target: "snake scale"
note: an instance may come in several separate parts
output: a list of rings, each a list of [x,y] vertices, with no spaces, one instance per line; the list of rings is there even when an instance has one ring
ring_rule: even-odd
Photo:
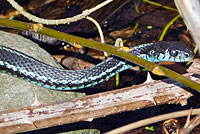
[[[27,55],[13,49],[5,47],[0,45],[0,72],[6,73],[37,85],[42,86],[46,88],[57,90],[73,90],[85,88],[95,85],[113,76],[117,73],[130,68],[135,65],[131,63],[116,56],[113,56],[109,58],[95,66],[91,68],[82,70],[67,70],[54,67],[39,61]],[[193,55],[192,51],[182,42],[158,42],[154,43],[150,43],[144,44],[131,48],[131,53],[139,57],[152,62],[170,61],[171,62],[185,62],[191,59]]]

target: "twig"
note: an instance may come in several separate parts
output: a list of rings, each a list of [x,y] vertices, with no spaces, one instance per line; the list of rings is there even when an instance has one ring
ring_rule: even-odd
[[[200,124],[200,113],[191,120],[190,121],[191,112],[188,116],[187,122],[186,123],[182,129],[181,127],[180,134],[189,134],[194,128]]]
[[[173,18],[165,27],[161,34],[160,39],[159,37],[159,41],[163,41],[163,39],[167,31],[174,22],[179,18],[180,18],[180,14],[179,14]]]
[[[94,7],[93,8],[84,10],[81,14],[71,17],[63,19],[61,19],[53,20],[40,18],[29,13],[24,10],[23,7],[21,7],[18,3],[13,0],[7,0],[17,11],[25,17],[28,18],[28,19],[38,23],[50,25],[67,24],[72,23],[70,22],[75,22],[84,18],[91,14],[93,12],[101,8],[109,3],[113,1],[114,0],[107,0]]]
[[[101,42],[101,43],[105,43],[104,38],[103,32],[100,25],[96,20],[89,16],[88,16],[85,18],[95,24],[95,26],[96,26],[99,33],[100,38]],[[105,52],[104,51],[104,56],[108,57],[107,56],[109,55]]]
[[[152,71],[156,69],[159,72],[161,72],[166,76],[182,83],[188,86],[198,92],[200,92],[200,84],[183,76],[171,70],[157,64],[147,61],[129,53],[124,51],[119,48],[105,44],[104,44],[90,40],[85,39],[80,37],[78,37],[61,32],[51,29],[43,27],[37,30],[38,33],[47,35],[48,36],[56,38],[64,41],[78,44],[95,49],[106,52],[111,53],[120,57],[126,59],[143,67],[148,69],[148,70]],[[18,21],[3,19],[4,18],[0,18],[0,26],[5,26],[19,29],[24,30],[32,30],[32,24],[27,23]]]
[[[187,116],[188,114],[191,110],[182,110],[184,111],[175,112],[162,115],[157,116],[150,118],[145,119],[140,121],[135,122],[119,128],[113,130],[106,133],[104,134],[118,134],[126,132],[130,130],[138,128],[144,126],[155,123],[169,119],[173,118],[177,118]],[[200,108],[196,109],[193,109],[191,114],[194,115],[200,114]]]
[[[142,1],[156,6],[162,7],[169,10],[176,11],[177,11],[177,9],[167,6],[160,4],[159,3],[148,0],[144,0]]]

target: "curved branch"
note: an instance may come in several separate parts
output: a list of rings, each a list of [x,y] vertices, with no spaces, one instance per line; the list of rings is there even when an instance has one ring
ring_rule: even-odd
[[[14,8],[21,14],[25,17],[28,18],[28,19],[38,23],[50,25],[67,24],[72,23],[70,22],[75,22],[82,19],[87,17],[88,15],[97,10],[101,8],[109,3],[113,1],[114,0],[107,0],[94,7],[93,8],[84,10],[81,14],[71,17],[63,19],[59,19],[53,20],[40,18],[29,13],[24,10],[23,7],[21,7],[18,3],[13,0],[7,0],[13,7]]]

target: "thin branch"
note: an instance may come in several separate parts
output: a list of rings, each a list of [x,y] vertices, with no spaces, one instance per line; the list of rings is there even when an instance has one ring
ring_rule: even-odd
[[[104,134],[118,134],[126,132],[130,130],[131,130],[141,127],[151,124],[155,123],[169,119],[174,118],[178,118],[183,117],[188,115],[188,113],[192,110],[185,110],[181,111],[165,114],[149,118],[139,121],[129,124],[119,128],[113,130],[106,133]],[[192,111],[192,115],[195,115],[200,114],[200,108],[196,109],[193,109]]]
[[[56,38],[64,41],[78,44],[95,49],[106,52],[111,53],[120,57],[126,59],[143,67],[146,68],[151,71],[155,70],[161,72],[166,76],[184,84],[188,86],[198,92],[200,92],[200,84],[183,76],[171,70],[164,67],[137,57],[138,56],[133,55],[113,46],[105,44],[100,43],[95,41],[89,40],[79,37],[71,35],[61,32],[51,29],[43,27],[44,28],[39,28],[37,31],[38,33],[47,35],[48,36]],[[31,31],[33,25],[29,23],[28,23],[0,18],[0,26],[4,26],[18,29],[23,30]]]
[[[28,18],[28,19],[38,23],[50,25],[67,24],[72,23],[70,22],[75,22],[84,18],[85,18],[93,12],[99,9],[113,1],[114,0],[107,0],[94,7],[93,8],[84,10],[81,14],[71,17],[63,19],[61,19],[53,20],[40,18],[29,13],[24,10],[23,7],[21,7],[18,3],[13,0],[7,0],[17,11],[25,17]]]
[[[148,0],[144,0],[142,1],[156,6],[162,7],[169,10],[173,11],[177,11],[177,9],[167,6],[161,4],[153,1]]]
[[[104,38],[103,32],[100,25],[96,20],[89,16],[87,16],[86,19],[90,21],[94,24],[95,24],[96,27],[99,33],[100,38],[101,42],[101,43],[105,43]],[[107,56],[109,55],[105,52],[104,51],[104,56],[108,57]]]
[[[179,18],[180,18],[180,14],[179,14],[173,18],[165,27],[160,36],[159,41],[163,41],[164,37],[165,36],[167,31],[174,22]]]
[[[191,120],[187,120],[187,121],[183,128],[182,127],[179,133],[182,134],[189,134],[194,128],[200,124],[200,113]],[[190,114],[189,116],[191,116]]]

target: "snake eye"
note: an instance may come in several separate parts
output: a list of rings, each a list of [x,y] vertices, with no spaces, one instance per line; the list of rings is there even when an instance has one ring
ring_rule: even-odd
[[[188,55],[186,52],[185,57],[189,57],[189,53]]]
[[[175,50],[171,50],[170,53],[171,56],[176,57],[177,56],[179,52]]]

